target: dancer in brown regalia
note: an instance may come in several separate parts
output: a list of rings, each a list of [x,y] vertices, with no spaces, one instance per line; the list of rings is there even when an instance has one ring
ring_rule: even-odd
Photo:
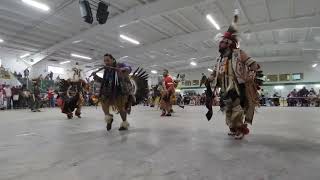
[[[237,31],[238,13],[236,10],[233,23],[229,28],[227,32],[225,32],[219,44],[219,49],[220,55],[217,59],[217,63],[215,66],[214,71],[205,83],[207,88],[206,93],[207,96],[206,105],[209,110],[207,114],[208,121],[212,116],[212,104],[215,92],[220,88],[220,106],[222,111],[226,113],[226,123],[230,130],[229,135],[234,137],[237,139],[242,139],[245,135],[249,133],[248,124],[252,124],[255,108],[258,104],[258,93],[257,91],[262,82],[259,78],[263,76],[261,70],[259,72],[260,66],[239,47],[237,36]]]

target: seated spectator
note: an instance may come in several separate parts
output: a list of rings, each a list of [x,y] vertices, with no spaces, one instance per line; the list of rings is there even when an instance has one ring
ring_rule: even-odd
[[[309,91],[305,88],[307,87],[303,87],[302,89],[298,91],[298,96],[300,99],[301,106],[305,106],[305,107],[309,106],[309,102],[307,98],[303,98],[306,97],[308,97],[309,93]]]
[[[280,104],[280,97],[281,97],[278,92],[275,92],[273,95],[273,105],[275,106],[279,106]]]
[[[296,96],[297,98],[297,93],[296,89],[292,89],[294,90],[290,92],[287,97],[288,99],[287,100],[288,106],[297,106],[297,101],[298,103]]]

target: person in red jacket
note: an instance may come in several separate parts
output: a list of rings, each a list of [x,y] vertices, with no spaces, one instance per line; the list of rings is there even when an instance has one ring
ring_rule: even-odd
[[[54,96],[54,90],[50,87],[47,92],[47,94],[49,102],[49,107],[53,107],[51,108],[55,107]]]
[[[163,87],[162,95],[160,107],[162,109],[162,113],[161,116],[171,116],[172,103],[171,102],[171,96],[174,95],[175,91],[174,82],[172,78],[169,74],[168,70],[164,70],[163,75],[164,78],[163,79],[162,85]]]

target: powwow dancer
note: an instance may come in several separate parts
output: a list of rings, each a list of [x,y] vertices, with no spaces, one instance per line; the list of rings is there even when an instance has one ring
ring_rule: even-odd
[[[141,102],[147,97],[148,93],[148,86],[147,81],[148,75],[144,70],[139,68],[135,71],[134,71],[132,76],[129,75],[132,71],[131,67],[123,63],[117,63],[114,57],[110,54],[104,54],[104,66],[91,74],[95,80],[101,84],[99,97],[102,107],[102,109],[105,115],[105,120],[107,124],[106,128],[109,132],[111,130],[113,121],[114,120],[113,116],[110,112],[110,106],[119,113],[123,122],[121,124],[119,130],[120,131],[128,130],[129,124],[127,120],[127,116],[131,111],[131,106]],[[99,77],[96,73],[104,69],[103,77]]]
[[[218,88],[220,88],[220,106],[222,111],[226,113],[226,122],[231,132],[227,134],[234,137],[237,139],[242,139],[245,135],[249,133],[248,124],[252,124],[255,107],[259,104],[258,93],[259,85],[263,84],[261,79],[257,79],[263,76],[261,71],[259,71],[260,67],[257,63],[242,50],[239,47],[237,36],[238,11],[236,9],[233,23],[224,34],[219,44],[219,51],[220,55],[217,59],[217,63],[211,76],[206,80],[205,84],[207,89],[206,92],[206,105],[209,110],[206,115],[209,121],[212,116],[212,105],[214,97]]]
[[[163,73],[163,79],[162,86],[163,88],[160,105],[160,110],[161,108],[162,112],[161,116],[171,116],[172,108],[172,98],[174,95],[175,91],[175,87],[174,82],[172,78],[169,74],[168,70],[165,69]]]
[[[66,114],[69,120],[73,118],[73,113],[75,110],[75,115],[79,118],[81,118],[81,109],[84,103],[84,97],[85,93],[89,91],[89,85],[82,79],[83,77],[81,72],[82,70],[78,67],[78,63],[77,62],[76,67],[72,68],[73,75],[69,75],[72,77],[67,80],[63,79],[60,79],[59,86],[60,92],[62,92],[61,97],[63,101],[61,107],[62,113]]]

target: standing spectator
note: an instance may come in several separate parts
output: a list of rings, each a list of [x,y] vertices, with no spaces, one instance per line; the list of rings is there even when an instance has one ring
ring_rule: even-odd
[[[309,96],[313,96],[316,95],[316,90],[315,92],[314,88],[311,88],[309,94]]]
[[[316,107],[319,107],[320,105],[320,90],[319,88],[319,93],[317,94]]]
[[[53,80],[53,74],[52,70],[49,74],[50,81],[51,80]]]
[[[1,110],[5,109],[4,102],[4,92],[3,87],[0,83],[0,108]]]
[[[22,74],[19,72],[17,76],[18,79],[22,79]]]
[[[29,77],[29,72],[28,68],[24,70],[24,77],[27,78]]]
[[[7,104],[7,109],[11,109],[12,99],[12,91],[10,86],[8,85],[7,84],[4,88],[4,91]]]
[[[50,87],[47,92],[47,94],[49,102],[49,107],[53,107],[51,108],[55,107],[54,95],[54,91],[53,91],[52,87]]]
[[[40,88],[38,82],[36,82],[34,83],[33,92],[33,101],[31,109],[32,112],[40,112],[40,107],[41,99],[41,95],[40,97],[41,93]]]
[[[17,109],[18,107],[19,102],[18,104],[19,100],[18,102],[19,99],[19,91],[17,85],[16,87],[12,87],[12,93],[13,105],[13,109]]]
[[[259,91],[260,97],[260,104],[261,106],[265,106],[266,104],[266,98],[265,94],[264,89],[262,89]]]

